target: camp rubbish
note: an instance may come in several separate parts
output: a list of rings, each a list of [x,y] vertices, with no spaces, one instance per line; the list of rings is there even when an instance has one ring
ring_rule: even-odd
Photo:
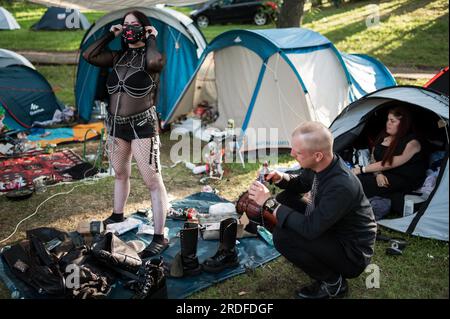
[[[274,246],[273,240],[273,236],[265,227],[257,225],[257,231],[259,235],[263,238],[266,243],[272,246]]]
[[[154,235],[154,228],[152,225],[141,223],[138,227],[137,235]],[[165,238],[169,238],[169,229],[168,227],[164,227],[164,236]]]
[[[34,188],[36,193],[42,193],[46,192],[47,188],[46,185],[46,181],[47,177],[45,176],[41,176],[39,177],[34,179],[33,182]]]
[[[127,218],[125,221],[118,223],[108,224],[106,228],[106,232],[111,232],[118,236],[123,234],[138,227],[139,227],[139,225],[143,224],[143,221],[135,218],[129,217],[131,218]]]

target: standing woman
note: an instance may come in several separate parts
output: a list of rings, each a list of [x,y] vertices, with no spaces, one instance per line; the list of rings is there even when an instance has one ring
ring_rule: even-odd
[[[168,204],[167,194],[160,171],[160,156],[159,149],[160,143],[158,134],[159,124],[155,104],[157,81],[164,63],[162,56],[157,50],[156,43],[157,32],[143,12],[132,11],[124,15],[122,25],[113,25],[108,33],[90,45],[83,53],[83,57],[91,64],[101,67],[113,68],[107,79],[106,85],[110,98],[106,123],[108,134],[108,147],[109,159],[115,171],[114,200],[114,210],[111,216],[105,220],[105,224],[120,222],[124,220],[124,209],[130,190],[131,160],[132,154],[136,161],[140,172],[151,196],[155,234],[152,241],[142,253],[141,257],[146,258],[159,254],[168,247],[168,241],[164,237],[164,229]],[[110,51],[107,46],[113,39],[122,34],[122,51]]]

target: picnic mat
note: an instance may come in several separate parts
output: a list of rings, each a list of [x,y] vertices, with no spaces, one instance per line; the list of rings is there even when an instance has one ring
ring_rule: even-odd
[[[31,187],[35,178],[42,176],[47,177],[51,182],[53,184],[63,181],[68,181],[72,180],[72,176],[65,173],[67,170],[84,163],[80,157],[72,151],[68,149],[50,154],[38,153],[34,155],[30,155],[22,157],[1,159],[0,162],[0,192],[5,192],[24,187]]]
[[[72,127],[52,128],[35,128],[31,129],[31,133],[27,137],[29,141],[35,142],[39,142],[42,148],[49,144],[57,144],[69,142],[77,142],[84,141],[86,135],[86,140],[94,138],[100,135],[102,129],[104,129],[104,125],[103,122],[95,122],[93,123],[83,124],[79,124]]]
[[[182,299],[196,292],[212,285],[243,273],[248,270],[252,270],[276,258],[280,255],[276,249],[257,237],[239,239],[237,246],[239,253],[240,265],[232,269],[227,269],[217,274],[211,274],[204,272],[197,276],[182,278],[167,278],[167,283],[168,297],[171,299]],[[0,278],[10,291],[12,296],[16,298],[44,298],[14,276],[10,271],[7,265],[1,257],[0,259]],[[223,199],[212,193],[205,193],[203,192],[194,194],[182,200],[172,202],[172,207],[183,208],[195,208],[201,212],[207,212],[209,205],[228,201]],[[165,261],[170,263],[180,250],[180,242],[176,235],[183,225],[183,221],[176,221],[168,219],[166,225],[169,229],[170,242],[169,247],[162,255]],[[198,244],[197,253],[200,263],[215,254],[218,246],[218,240],[214,240],[206,241],[200,238]],[[134,295],[131,290],[124,288],[122,280],[118,280],[114,286],[110,294],[109,298],[116,299],[125,299],[130,298]],[[121,236],[124,241],[136,239],[142,240],[147,244],[151,242],[152,235],[136,235],[136,231],[131,231]],[[147,219],[135,213],[133,217],[141,219],[147,223]]]

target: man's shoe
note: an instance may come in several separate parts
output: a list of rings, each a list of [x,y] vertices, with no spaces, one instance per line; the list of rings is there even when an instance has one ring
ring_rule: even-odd
[[[329,283],[317,281],[307,286],[301,288],[296,292],[295,297],[298,299],[320,299],[343,298],[348,292],[348,284],[345,278],[340,278],[339,282],[335,284],[330,285]]]

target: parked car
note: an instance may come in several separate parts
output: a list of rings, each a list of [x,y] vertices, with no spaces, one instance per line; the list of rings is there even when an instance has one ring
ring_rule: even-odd
[[[252,22],[258,25],[265,25],[269,20],[269,15],[265,9],[264,1],[246,0],[212,0],[207,2],[200,8],[191,12],[190,17],[196,22],[199,27],[204,28],[211,24],[217,23],[240,22]]]

